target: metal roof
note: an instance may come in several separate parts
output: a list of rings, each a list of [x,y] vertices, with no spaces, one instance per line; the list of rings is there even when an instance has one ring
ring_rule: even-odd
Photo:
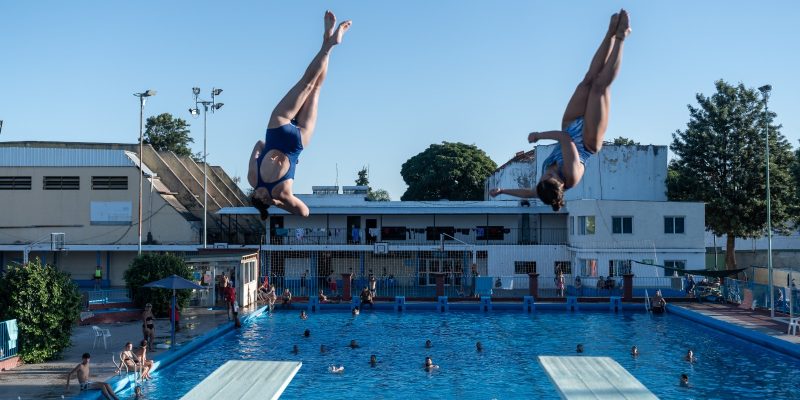
[[[135,153],[121,149],[43,147],[21,147],[0,147],[0,167],[133,167],[139,167],[139,158]],[[144,164],[143,169],[146,175],[153,176],[152,172]]]
[[[134,165],[124,150],[75,148],[17,147],[0,147],[0,167],[129,167]]]

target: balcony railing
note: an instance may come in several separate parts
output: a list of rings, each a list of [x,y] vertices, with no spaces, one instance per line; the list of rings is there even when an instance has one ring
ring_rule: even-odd
[[[554,245],[567,243],[568,238],[566,229],[554,228],[526,229],[504,228],[490,231],[482,228],[459,228],[444,230],[432,230],[428,228],[411,228],[384,230],[378,228],[372,229],[314,228],[279,228],[271,230],[269,244],[277,245],[371,245],[377,242],[383,242],[395,245],[441,245],[440,234],[445,233],[444,245],[463,245],[458,241],[473,245]]]

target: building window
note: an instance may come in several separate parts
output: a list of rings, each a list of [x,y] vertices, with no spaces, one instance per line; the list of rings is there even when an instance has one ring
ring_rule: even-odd
[[[43,190],[79,190],[79,186],[80,180],[78,176],[45,176],[43,180]]]
[[[441,238],[441,234],[445,234],[444,240],[453,240],[455,233],[455,227],[426,227],[426,240],[431,241],[439,241]]]
[[[627,217],[617,216],[612,218],[612,234],[632,234],[632,217]]]
[[[556,261],[554,264],[554,272],[557,276],[559,272],[565,275],[570,275],[572,274],[571,263],[570,261]]]
[[[685,217],[681,216],[671,216],[667,217],[664,217],[664,234],[681,234],[685,233],[684,229]]]
[[[684,260],[664,260],[664,276],[673,276],[674,271],[677,271],[679,276],[682,276],[686,273],[682,272],[685,271],[686,261]]]
[[[597,266],[598,264],[596,259],[579,259],[579,263],[581,272],[581,276],[588,277],[598,277],[598,270]]]
[[[504,240],[504,226],[476,226],[476,240]]]
[[[31,176],[0,176],[0,190],[31,190]]]
[[[515,261],[514,266],[515,274],[523,274],[536,273],[536,261]]]
[[[406,227],[387,227],[385,226],[381,228],[381,240],[407,240],[407,231]]]
[[[92,176],[92,190],[128,190],[128,176]]]
[[[574,235],[574,222],[575,218],[574,216],[570,216],[568,222],[568,234],[570,235]]]
[[[595,234],[595,216],[578,216],[578,235],[591,235]]]
[[[619,276],[631,273],[631,260],[609,260],[609,276]]]

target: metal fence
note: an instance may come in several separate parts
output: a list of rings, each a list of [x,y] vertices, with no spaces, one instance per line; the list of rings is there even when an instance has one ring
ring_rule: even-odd
[[[732,279],[726,279],[724,285],[720,287],[722,298],[725,302],[739,304],[746,308],[771,310],[771,305],[770,301],[774,301],[775,311],[780,313],[796,315],[800,312],[800,292],[795,288],[791,288],[779,286],[773,286],[773,296],[770,300],[768,285]],[[708,290],[700,288],[694,295],[703,300],[702,292]]]
[[[110,289],[106,290],[92,290],[86,292],[88,299],[88,305],[108,304],[123,303],[131,302],[131,298],[128,289]]]
[[[17,355],[18,347],[18,332],[19,332],[16,319],[0,322],[0,361]]]
[[[489,296],[496,298],[518,298],[530,294],[530,278],[526,275],[498,276],[467,276],[456,274],[440,274],[443,285],[444,295],[449,297],[466,298]],[[351,296],[357,296],[365,290],[369,291],[374,297],[389,298],[400,296],[435,299],[436,295],[436,277],[431,274],[418,274],[420,275],[396,277],[376,277],[373,284],[368,276],[356,276],[351,279]],[[538,277],[538,297],[553,298],[569,296],[586,297],[623,296],[624,284],[622,276],[608,277],[581,277],[579,285],[573,275],[565,275],[563,292],[554,277]],[[271,276],[270,283],[276,286],[276,294],[280,297],[284,290],[288,288],[293,297],[305,297],[322,293],[329,298],[336,299],[343,294],[344,282],[338,277],[331,282],[327,277],[291,277]],[[633,277],[633,297],[653,296],[658,289],[666,297],[682,297],[686,295],[684,288],[684,279],[675,277]]]

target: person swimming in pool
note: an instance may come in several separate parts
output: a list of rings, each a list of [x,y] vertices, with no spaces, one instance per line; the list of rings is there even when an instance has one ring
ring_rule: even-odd
[[[430,358],[429,356],[425,358],[425,360],[423,368],[427,371],[429,372],[435,369],[439,369],[439,366],[434,364],[432,361],[431,356]]]
[[[584,175],[586,159],[601,150],[609,118],[610,100],[610,87],[618,73],[621,65],[624,41],[631,31],[628,12],[623,9],[613,15],[608,29],[590,64],[589,70],[574,92],[563,115],[561,130],[529,133],[528,140],[531,144],[543,140],[556,140],[559,144],[543,162],[541,177],[535,189],[514,189],[492,188],[489,193],[492,197],[503,194],[524,198],[537,198],[557,211],[565,205],[564,192],[578,184]]]
[[[248,173],[248,181],[254,190],[250,198],[252,205],[258,209],[262,220],[266,220],[269,216],[268,208],[274,205],[295,215],[308,216],[309,211],[307,206],[293,194],[292,187],[299,155],[310,142],[315,128],[320,90],[327,73],[329,57],[333,47],[341,43],[344,35],[353,23],[349,20],[344,21],[334,29],[336,19],[332,11],[326,11],[324,18],[325,29],[321,48],[309,65],[301,78],[283,98],[274,109],[269,119],[265,140],[256,142],[250,157]]]
[[[331,373],[343,373],[344,371],[344,366],[342,365],[338,366],[332,365],[330,367],[329,365],[328,371]]]

